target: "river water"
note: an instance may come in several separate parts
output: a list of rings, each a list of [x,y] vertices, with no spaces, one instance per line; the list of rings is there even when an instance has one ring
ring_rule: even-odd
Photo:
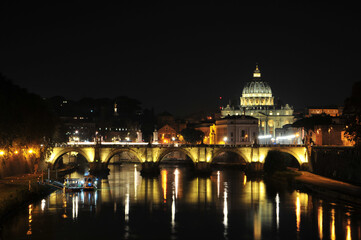
[[[107,179],[102,179],[98,190],[93,192],[64,193],[60,190],[53,193],[41,201],[30,205],[8,219],[3,227],[0,239],[98,239],[254,239],[361,239],[361,212],[360,208],[290,189],[280,184],[270,184],[258,179],[250,179],[240,170],[215,170],[209,178],[192,177],[188,168],[164,165],[158,178],[144,178],[140,176],[140,166],[132,164],[123,165],[110,165],[110,174]]]

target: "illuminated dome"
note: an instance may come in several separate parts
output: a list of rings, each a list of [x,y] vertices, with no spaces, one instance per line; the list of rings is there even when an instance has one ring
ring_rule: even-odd
[[[253,78],[251,81],[247,82],[243,89],[241,100],[241,106],[243,107],[264,106],[273,106],[274,102],[274,101],[271,88],[267,82],[262,80],[261,77],[261,73],[257,65],[256,64],[256,68],[253,74]]]
[[[257,97],[261,96],[268,97],[272,97],[272,93],[271,88],[267,82],[261,81],[250,81],[252,82],[247,82],[247,83],[243,89],[242,96],[247,97]]]

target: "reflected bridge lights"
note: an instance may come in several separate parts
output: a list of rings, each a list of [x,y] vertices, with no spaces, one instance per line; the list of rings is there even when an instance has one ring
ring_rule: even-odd
[[[175,197],[177,200],[178,196],[179,182],[179,173],[180,175],[178,168],[176,168],[174,172],[175,179],[174,180],[174,186],[175,190],[174,188],[175,193]]]
[[[46,200],[44,199],[42,199],[41,202],[41,210],[44,211],[45,209],[46,204]]]
[[[224,219],[223,217],[224,233],[224,237],[227,237],[228,233],[228,186],[227,182],[224,182],[224,191],[223,195],[224,195],[223,209],[223,213]]]
[[[296,203],[296,222],[297,232],[301,231],[300,230],[301,214],[301,208],[300,199],[299,192],[297,192]]]
[[[167,195],[167,170],[162,170],[161,173],[161,178],[163,193],[163,197],[164,203],[166,203]]]
[[[276,220],[277,230],[279,230],[279,214],[280,210],[279,208],[280,202],[279,193],[277,193],[275,198],[276,206]]]
[[[318,229],[319,239],[322,240],[323,238],[323,212],[322,201],[320,201],[319,204],[317,211],[318,211]]]
[[[33,206],[31,203],[28,207],[28,214],[29,212],[28,221],[28,230],[26,234],[29,236],[32,235],[32,216]]]

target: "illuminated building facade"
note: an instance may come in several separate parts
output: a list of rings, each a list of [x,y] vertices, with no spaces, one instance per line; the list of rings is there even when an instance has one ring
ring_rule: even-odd
[[[348,140],[346,134],[345,136],[345,132],[347,125],[345,128],[345,125],[335,120],[339,120],[336,117],[331,124],[325,125],[318,125],[314,126],[314,129],[308,131],[308,135],[313,145],[322,146],[353,146],[356,144],[352,141]]]
[[[343,108],[341,107],[308,107],[307,110],[306,117],[310,117],[314,115],[322,115],[322,114],[331,116],[332,117],[337,117],[342,115],[342,112]]]
[[[238,116],[237,115],[233,116],[228,116],[222,119],[217,120],[215,126],[215,131],[213,130],[212,134],[209,135],[211,139],[210,141],[216,144],[244,145],[251,145],[257,141],[258,133],[258,120],[254,117],[242,115]]]
[[[257,64],[253,75],[253,79],[245,84],[240,99],[240,106],[232,106],[228,105],[221,110],[221,117],[240,115],[252,116],[258,119],[258,123],[260,139],[260,143],[270,143],[271,139],[275,139],[276,135],[275,129],[280,128],[287,124],[292,124],[294,121],[293,110],[294,109],[287,104],[283,106],[277,106],[275,103],[271,88],[269,84],[261,78],[261,73]]]
[[[176,130],[169,125],[167,124],[158,130],[158,141],[161,143],[165,144],[169,143],[173,143],[177,141],[178,141],[179,135],[178,135]]]

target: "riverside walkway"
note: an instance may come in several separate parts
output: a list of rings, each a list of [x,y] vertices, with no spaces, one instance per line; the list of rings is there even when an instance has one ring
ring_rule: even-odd
[[[361,205],[361,186],[357,186],[352,184],[336,180],[324,177],[319,175],[304,171],[298,171],[302,175],[295,177],[296,182],[304,186],[311,191],[316,192],[322,195],[331,197],[343,201],[350,202],[356,204]]]

